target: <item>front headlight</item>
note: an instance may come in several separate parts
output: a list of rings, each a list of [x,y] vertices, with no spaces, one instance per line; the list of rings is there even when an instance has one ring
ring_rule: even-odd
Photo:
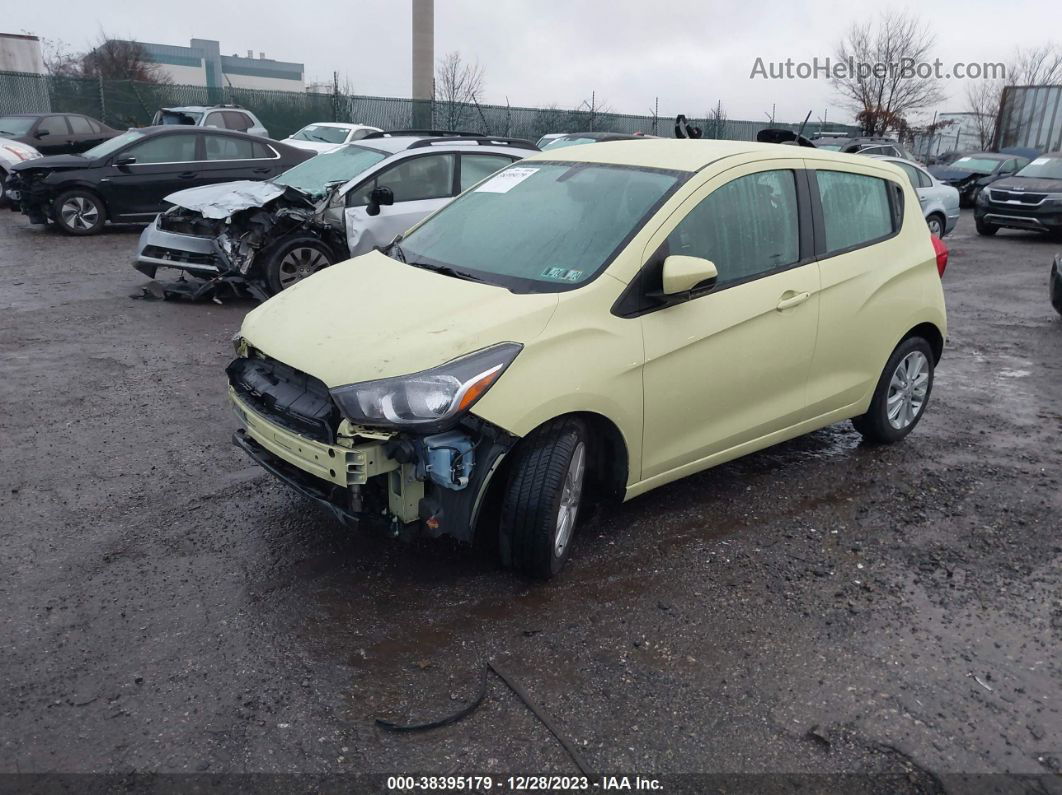
[[[520,351],[523,345],[515,343],[503,343],[459,358],[435,368],[408,375],[342,386],[331,390],[331,394],[344,416],[359,425],[396,427],[438,427],[446,425],[466,412],[498,379]]]

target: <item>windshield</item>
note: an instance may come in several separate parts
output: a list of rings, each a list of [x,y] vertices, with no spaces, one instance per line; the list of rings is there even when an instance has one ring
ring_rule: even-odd
[[[348,129],[318,125],[308,125],[290,137],[297,140],[331,143],[343,143],[346,139],[348,133]]]
[[[684,178],[685,173],[586,163],[535,162],[525,165],[516,165],[495,174],[429,218],[400,242],[401,252],[392,252],[396,259],[432,267],[450,268],[477,279],[526,292],[559,292],[593,280]]]
[[[1054,157],[1041,157],[1033,160],[1021,170],[1017,172],[1016,176],[1033,178],[1056,179],[1062,180],[1062,158]]]
[[[387,153],[357,145],[348,145],[337,150],[316,156],[290,169],[272,180],[276,184],[294,187],[316,197],[322,197],[330,185],[346,182],[386,158]]]
[[[575,136],[565,136],[551,140],[544,146],[539,147],[544,151],[563,148],[571,146],[592,143],[596,142],[596,138]]]
[[[34,117],[4,116],[0,118],[0,135],[15,136],[19,136],[27,134],[32,127],[37,118]]]
[[[104,157],[116,151],[126,145],[138,139],[143,137],[143,133],[137,130],[130,130],[113,138],[109,139],[90,149],[84,152],[83,156],[91,159]]]
[[[955,168],[962,169],[983,174],[990,174],[997,168],[1001,161],[989,158],[982,158],[963,156],[954,161],[950,165]]]

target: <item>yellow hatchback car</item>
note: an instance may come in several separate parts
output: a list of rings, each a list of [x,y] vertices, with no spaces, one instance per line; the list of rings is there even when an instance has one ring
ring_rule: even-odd
[[[897,167],[880,160],[775,144],[694,140],[645,140],[597,144],[542,153],[492,175],[382,249],[330,267],[274,297],[247,315],[236,341],[238,356],[228,368],[230,398],[243,425],[234,442],[270,472],[345,520],[384,518],[396,532],[406,527],[469,541],[495,538],[504,564],[536,578],[556,575],[570,554],[573,533],[590,500],[632,498],[663,484],[847,418],[869,440],[894,443],[911,431],[925,412],[947,331],[941,275],[948,254],[928,233],[911,183]]]

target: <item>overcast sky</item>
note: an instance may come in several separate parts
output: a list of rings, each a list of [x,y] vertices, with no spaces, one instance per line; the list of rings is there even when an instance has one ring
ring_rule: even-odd
[[[551,103],[572,108],[595,93],[617,112],[647,114],[658,96],[661,116],[700,116],[719,99],[731,119],[763,120],[776,102],[778,121],[800,120],[811,109],[816,120],[829,108],[829,120],[851,119],[825,80],[774,81],[749,78],[755,59],[808,61],[832,55],[843,32],[868,7],[848,0],[766,0],[728,4],[683,0],[435,0],[436,56],[455,50],[483,65],[486,78],[483,101],[535,106]],[[267,57],[305,63],[307,82],[330,81],[334,69],[361,94],[410,96],[410,0],[258,0],[254,3],[187,0],[163,3],[97,2],[7,3],[2,29],[66,41],[74,49],[86,48],[104,30],[110,36],[186,46],[192,37],[220,40],[223,54],[265,51]],[[1015,46],[1039,45],[1053,34],[1062,39],[1062,3],[1043,0],[1015,0],[1002,5],[996,0],[937,0],[912,6],[938,35],[935,54],[945,62],[1009,61]],[[946,81],[951,98],[939,110],[963,110],[963,82]]]

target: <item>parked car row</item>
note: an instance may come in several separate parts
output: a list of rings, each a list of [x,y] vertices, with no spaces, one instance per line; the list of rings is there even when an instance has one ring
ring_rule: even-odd
[[[240,179],[265,179],[276,176],[303,160],[313,157],[312,153],[259,137],[236,132],[185,126],[160,126],[126,131],[84,152],[33,159],[14,165],[7,180],[8,195],[35,224],[54,222],[62,231],[76,236],[100,233],[106,222],[147,221],[161,211],[165,197],[186,186],[229,182]]]
[[[180,270],[200,280],[193,294],[215,289],[219,283],[245,288],[262,298],[285,289],[327,266],[385,244],[489,175],[539,150],[531,143],[516,139],[418,134],[404,135],[375,132],[331,152],[319,155],[265,182],[241,182],[187,189],[166,197],[172,207],[159,215],[141,236],[135,267],[154,279],[160,267]]]

